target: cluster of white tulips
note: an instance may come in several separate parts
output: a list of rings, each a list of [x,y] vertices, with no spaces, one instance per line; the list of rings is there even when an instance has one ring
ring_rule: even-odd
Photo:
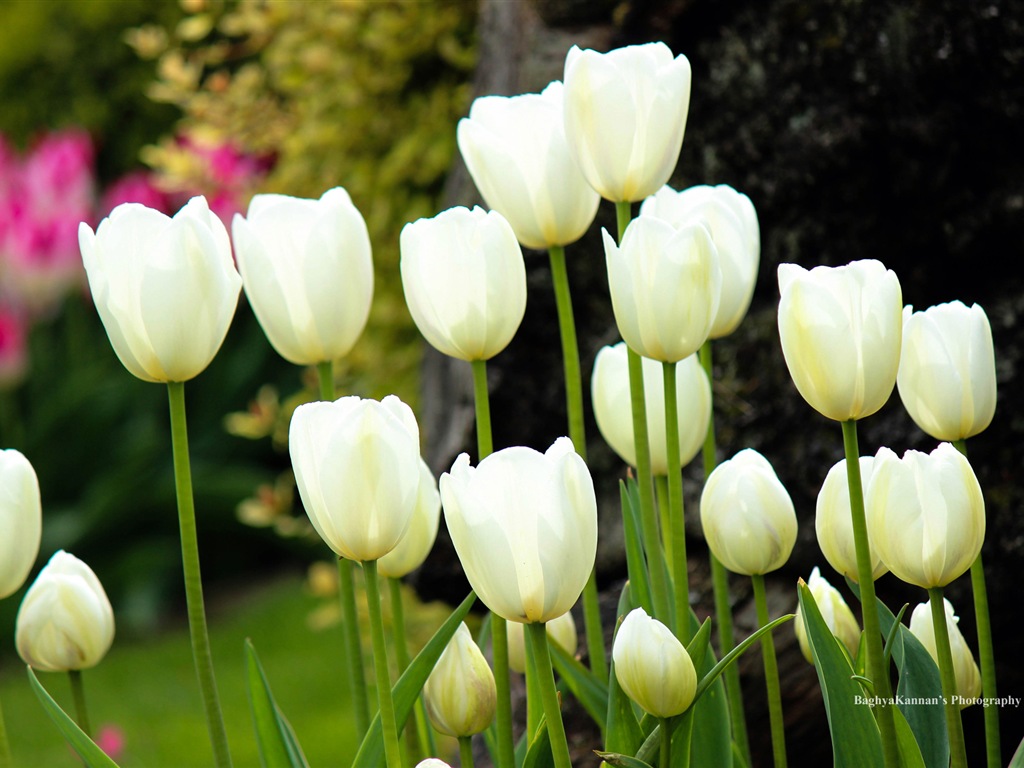
[[[762,644],[775,766],[786,765],[786,751],[772,630],[793,616],[769,616],[763,576],[785,565],[798,537],[794,504],[765,456],[748,448],[717,465],[712,412],[711,341],[733,333],[749,308],[761,252],[758,217],[749,197],[725,185],[670,189],[684,134],[691,81],[689,62],[658,43],[601,52],[571,48],[563,77],[535,95],[478,98],[457,130],[458,145],[489,210],[454,208],[409,224],[400,232],[401,276],[409,311],[425,339],[442,353],[470,363],[475,386],[477,448],[436,479],[422,458],[417,417],[399,398],[335,397],[332,363],[353,349],[366,323],[374,287],[370,245],[362,217],[344,190],[332,188],[317,201],[259,194],[229,232],[198,197],[171,219],[134,203],[120,206],[93,231],[83,223],[79,239],[93,297],[115,352],[135,377],[168,384],[188,608],[198,678],[217,766],[231,764],[205,627],[182,384],[204,371],[225,338],[242,287],[273,348],[289,362],[318,369],[321,399],[296,408],[289,431],[290,458],[303,507],[317,533],[338,557],[349,690],[344,693],[363,741],[356,755],[338,755],[338,764],[441,767],[433,730],[456,737],[463,767],[473,764],[472,738],[479,733],[496,766],[571,765],[560,697],[574,696],[600,727],[604,763],[620,766],[752,765],[735,659],[755,642]],[[989,425],[996,404],[992,337],[983,310],[953,302],[918,313],[903,307],[898,278],[875,260],[834,268],[779,267],[781,349],[799,393],[821,414],[842,424],[846,459],[823,473],[815,524],[824,560],[859,593],[863,625],[817,568],[799,589],[796,633],[822,681],[835,750],[856,765],[966,765],[958,704],[996,695],[980,553],[986,525],[982,492],[964,453],[964,441]],[[587,463],[580,370],[564,250],[589,230],[602,197],[616,205],[618,232],[602,232],[611,300],[622,341],[597,353],[590,387],[597,424],[608,443],[634,471],[620,483],[629,581],[621,594],[609,663],[593,571],[599,533],[594,484]],[[527,310],[523,247],[549,250],[563,347],[568,430],[545,451],[492,445],[486,363],[509,345]],[[31,668],[76,671],[97,663],[112,644],[113,613],[94,574],[74,557],[58,552],[28,591],[18,619],[17,648]],[[425,561],[442,515],[473,592],[413,660],[400,627],[390,643],[384,632],[380,575],[392,585]],[[0,597],[19,589],[37,555],[41,525],[38,484],[26,458],[9,450],[0,455]],[[699,622],[690,607],[681,469],[702,452],[706,477],[699,510],[715,584],[716,621]],[[859,456],[855,422],[880,410],[896,386],[914,421],[942,443],[934,452]],[[261,748],[268,764],[306,764],[294,735],[264,687],[251,692]],[[971,569],[983,668],[977,667],[942,588]],[[929,603],[913,609],[908,628],[874,597],[874,580],[889,572],[928,591]],[[759,629],[737,645],[730,610],[728,572],[752,578]],[[361,568],[370,615],[377,710],[368,703],[352,568]],[[111,765],[90,740],[83,696],[76,723],[43,699],[87,765]],[[898,667],[901,693],[935,697],[939,706],[908,710],[892,705],[891,665]],[[514,724],[509,675],[526,675],[526,722]],[[475,639],[463,621],[476,598],[490,611]],[[577,658],[576,603],[584,622],[586,665]],[[989,766],[999,764],[998,731],[988,731]],[[392,680],[388,654],[393,654],[402,677]],[[709,645],[714,622],[720,646]]]

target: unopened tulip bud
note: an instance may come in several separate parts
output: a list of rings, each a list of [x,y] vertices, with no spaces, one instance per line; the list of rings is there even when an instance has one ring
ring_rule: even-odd
[[[718,466],[707,479],[700,503],[701,523],[709,548],[728,570],[743,575],[762,575],[780,567],[788,560],[797,537],[797,521],[792,500],[766,458],[753,449],[745,449]]]
[[[112,645],[115,630],[113,610],[101,584],[91,569],[81,560],[63,551],[57,551],[40,573],[26,593],[16,618],[16,645],[19,654],[26,664],[36,669],[55,672],[86,669],[99,663]]]
[[[616,634],[612,652],[616,678],[623,691],[645,711],[656,717],[666,718],[681,714],[691,705],[695,694],[697,683],[696,671],[688,653],[681,643],[665,625],[650,616],[641,608],[636,608],[626,616]]]
[[[806,584],[825,623],[836,638],[846,647],[852,658],[856,658],[860,637],[860,627],[851,610],[839,592],[820,573],[816,566]],[[794,624],[794,629],[801,649],[805,657],[810,663],[814,663],[801,611],[798,603]]]
[[[979,434],[991,423],[996,408],[996,381],[993,342],[990,324],[984,310],[975,303],[969,308],[958,300],[915,313],[910,305],[903,309],[903,344],[897,380],[900,397],[913,420],[923,431],[940,441],[957,441]]]
[[[840,574],[854,581],[858,582],[858,571],[852,523],[848,479],[845,459],[842,459],[829,470],[817,497],[815,525],[819,546],[828,563]],[[868,534],[872,576],[875,581],[888,571],[871,542],[871,530]],[[866,488],[871,478],[874,457],[862,456],[859,460],[862,488]]]
[[[561,616],[546,622],[546,630],[549,641],[555,643],[572,656],[578,648],[578,637],[576,624],[570,611]],[[524,675],[526,669],[525,638],[524,625],[518,622],[507,622],[507,634],[509,661],[509,667],[514,671]]]
[[[958,626],[959,617],[955,615],[954,608],[948,600],[944,599],[944,609],[956,683],[956,695],[961,698],[961,708],[966,707],[981,695],[982,688],[980,672],[970,649]],[[910,621],[910,630],[924,646],[937,664],[938,654],[930,605],[922,602],[913,610]]]
[[[449,764],[437,758],[429,758],[418,762],[415,768],[452,768]]]
[[[36,474],[31,464],[25,456],[15,449],[0,450],[0,599],[9,596],[22,587],[38,555],[41,537],[42,517],[39,486]]]
[[[971,566],[981,549],[986,527],[984,498],[978,481],[968,460],[949,443],[942,443],[929,454],[910,450],[901,459],[889,448],[882,448],[876,454],[871,480],[867,487],[865,502],[869,534],[881,559],[899,579],[926,589],[944,586],[960,576]]]
[[[423,693],[428,715],[438,731],[456,737],[465,737],[481,732],[489,726],[494,718],[496,707],[496,686],[492,671],[466,625],[462,623],[441,655],[424,686]]]

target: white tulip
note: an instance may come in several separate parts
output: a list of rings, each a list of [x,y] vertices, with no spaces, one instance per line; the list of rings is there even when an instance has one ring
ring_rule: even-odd
[[[438,731],[451,736],[464,737],[481,732],[491,724],[495,716],[497,696],[493,673],[465,623],[461,623],[436,663],[423,688],[423,696],[428,715]]]
[[[570,611],[545,623],[549,644],[554,643],[571,655],[575,655],[578,645],[578,635],[575,621]],[[509,662],[509,667],[514,671],[524,675],[526,669],[525,631],[524,625],[518,622],[508,622],[506,625]]]
[[[826,625],[833,634],[848,650],[852,658],[856,659],[861,633],[860,627],[850,608],[836,588],[820,575],[819,569],[815,566],[808,581],[807,586]],[[794,630],[804,656],[809,662],[814,663],[801,610],[798,604],[794,621]]]
[[[664,624],[650,616],[641,608],[636,608],[627,615],[618,629],[613,645],[612,654],[616,678],[623,691],[645,711],[656,717],[665,718],[672,717],[685,711],[693,701],[697,685],[696,670],[684,646]]]
[[[367,323],[373,292],[373,269],[370,240],[365,221],[343,188],[333,188],[316,201],[276,194],[258,194],[251,199],[246,218],[236,214],[233,223],[233,239],[244,289],[255,314],[276,352],[296,365],[311,365],[341,358],[351,350]]]
[[[830,469],[817,496],[815,524],[816,534],[820,549],[828,562],[837,572],[855,582],[859,580],[850,504],[849,489],[845,458]],[[873,581],[877,579],[888,571],[873,545],[869,529],[868,538]],[[862,489],[866,488],[871,479],[874,456],[861,456],[859,460]]]
[[[958,626],[959,618],[955,613],[953,606],[947,599],[943,599],[946,624],[950,646],[956,685],[956,696],[960,697],[960,705],[961,709],[971,704],[982,694],[982,682],[978,666],[969,647]],[[915,607],[911,615],[910,630],[938,664],[938,654],[930,604],[922,603]]]
[[[242,282],[233,262],[227,230],[202,197],[194,197],[172,218],[137,203],[119,204],[94,232],[85,222],[79,226],[79,241],[92,297],[115,352],[129,372],[143,380],[153,382],[182,382],[194,378],[208,366],[223,342],[237,305]]]
[[[23,585],[38,555],[41,540],[42,514],[38,480],[32,465],[24,455],[15,449],[0,450],[0,599],[13,594]]]

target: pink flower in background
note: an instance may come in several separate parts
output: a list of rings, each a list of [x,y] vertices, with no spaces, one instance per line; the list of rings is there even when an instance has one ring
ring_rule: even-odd
[[[229,227],[236,212],[244,215],[249,199],[268,172],[272,163],[269,159],[243,153],[230,142],[216,143],[204,138],[183,134],[177,138],[178,145],[201,161],[206,171],[206,188],[190,191],[194,194],[205,194],[212,211]]]
[[[100,729],[96,739],[96,743],[110,758],[116,762],[123,754],[126,740],[123,731],[115,725],[105,724]]]
[[[28,332],[28,325],[23,315],[14,308],[0,304],[0,389],[12,388],[22,381],[28,370],[27,338]]]
[[[78,216],[80,220],[91,220],[95,201],[94,151],[91,139],[86,132],[73,129],[46,135],[34,146],[24,162],[22,177],[23,190],[33,207],[36,218],[44,220]]]
[[[156,186],[153,176],[150,172],[140,170],[132,172],[124,176],[109,186],[103,195],[100,207],[101,218],[106,216],[118,205],[130,202],[139,203],[168,215],[172,214],[179,206],[175,206],[169,194]]]

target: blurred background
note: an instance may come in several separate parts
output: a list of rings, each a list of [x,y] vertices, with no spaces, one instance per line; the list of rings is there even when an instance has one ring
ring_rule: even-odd
[[[842,456],[838,431],[800,400],[784,367],[775,326],[777,263],[836,265],[876,257],[899,274],[906,302],[919,308],[954,299],[982,304],[994,327],[1000,391],[996,422],[969,447],[990,506],[985,550],[1002,695],[1024,694],[1015,592],[1024,568],[1021,468],[1024,411],[1019,393],[1024,276],[1019,264],[1024,232],[1023,78],[1024,4],[1016,0],[889,0],[869,3],[852,0],[486,0],[266,2],[255,0],[0,0],[0,445],[24,451],[38,472],[45,514],[40,564],[63,547],[93,566],[115,605],[120,643],[163,637],[181,626],[183,598],[165,388],[137,381],[120,367],[86,294],[77,242],[78,222],[98,223],[115,204],[132,199],[172,213],[192,194],[204,194],[226,222],[258,191],[317,197],[332,186],[343,185],[367,220],[374,247],[376,290],[369,328],[338,372],[339,392],[377,397],[396,392],[420,414],[428,460],[438,474],[473,443],[469,370],[424,349],[404,306],[397,270],[397,236],[404,222],[480,200],[456,153],[455,125],[476,95],[538,91],[560,75],[569,46],[602,48],[660,39],[692,61],[693,90],[686,138],[673,186],[727,183],[751,197],[761,218],[762,268],[749,318],[715,349],[720,459],[751,446],[769,457],[795,500],[802,534],[790,565],[774,578],[773,613],[794,608],[794,581],[820,562],[813,534],[814,499],[826,470]],[[226,620],[225,655],[238,660],[244,622],[229,617],[283,577],[301,598],[260,597],[261,626],[289,670],[288,642],[313,643],[314,633],[275,638],[274,627],[330,623],[330,581],[304,575],[328,553],[310,534],[292,488],[284,439],[294,405],[312,398],[313,378],[276,357],[242,298],[229,338],[211,367],[186,388],[202,563],[211,613]],[[565,429],[560,360],[546,255],[527,251],[530,310],[516,341],[491,365],[496,448],[518,443],[543,449]],[[600,347],[616,341],[601,253],[600,226],[614,228],[614,212],[605,205],[592,232],[568,252],[585,378]],[[793,765],[827,764],[828,745],[817,680],[792,643],[780,653]],[[601,587],[613,596],[624,573],[616,525],[617,483],[625,468],[603,444],[588,413],[592,471],[608,497],[602,504]],[[932,448],[894,398],[861,430],[861,452]],[[442,527],[438,547],[413,581],[424,601],[461,599],[466,589]],[[0,669],[19,672],[12,634],[20,593],[0,603]],[[1012,708],[1002,713],[1006,760],[1024,735],[1024,713]],[[321,720],[282,701],[309,753]],[[966,578],[949,590],[973,648],[973,620]],[[761,685],[756,654],[747,654],[743,674],[755,718]],[[885,576],[878,587],[891,606],[923,599]],[[965,711],[969,747],[979,747],[981,711]],[[744,585],[736,585],[741,628],[754,619]],[[695,510],[701,470],[688,472],[688,510]],[[248,739],[243,711],[235,744]]]

